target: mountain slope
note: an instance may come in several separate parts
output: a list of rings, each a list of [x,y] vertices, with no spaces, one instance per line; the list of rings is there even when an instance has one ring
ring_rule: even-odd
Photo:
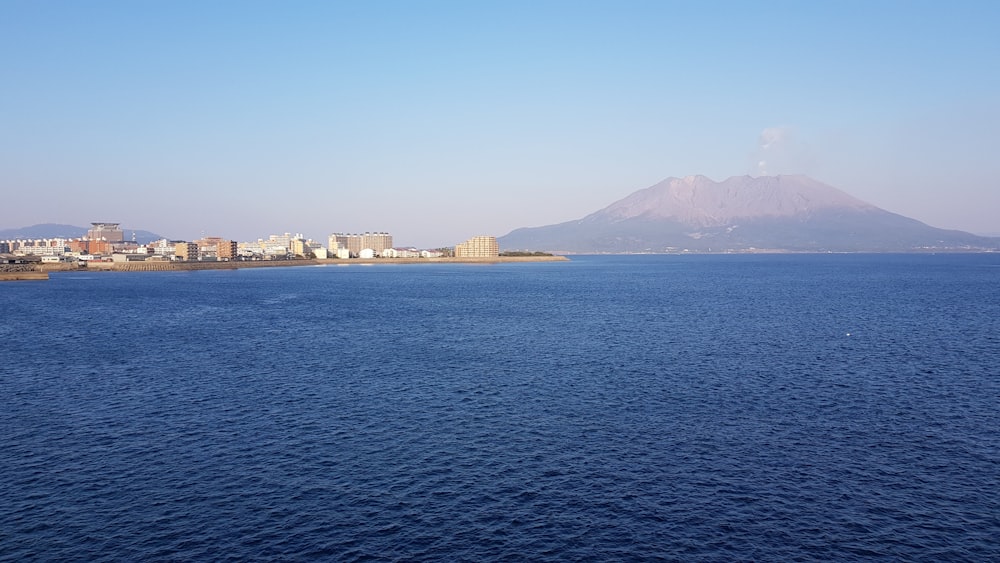
[[[634,193],[580,220],[542,227],[517,229],[499,239],[504,250],[524,249],[560,252],[607,252],[740,251],[759,249],[798,251],[891,251],[985,249],[998,248],[1000,241],[967,233],[934,228],[918,221],[889,212],[855,198],[844,192],[805,176],[733,177],[717,183],[702,175],[670,179]]]

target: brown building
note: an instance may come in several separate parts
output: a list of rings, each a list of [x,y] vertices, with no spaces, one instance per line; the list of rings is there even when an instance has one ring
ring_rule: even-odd
[[[86,243],[86,253],[94,255],[109,255],[113,253],[113,246],[111,242],[103,240],[87,240],[82,242]]]
[[[235,241],[223,239],[219,237],[206,237],[195,242],[199,250],[199,256],[204,257],[214,257],[220,260],[231,260],[237,257],[238,253],[238,243]]]
[[[124,234],[118,223],[110,223],[94,222],[91,229],[88,229],[87,238],[91,240],[99,240],[113,243],[124,241]]]
[[[197,243],[191,242],[178,242],[175,247],[175,256],[179,259],[189,261],[198,260],[199,256],[199,247]]]

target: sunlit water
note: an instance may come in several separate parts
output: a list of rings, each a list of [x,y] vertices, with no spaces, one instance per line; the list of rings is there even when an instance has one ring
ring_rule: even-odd
[[[621,560],[1000,559],[1000,255],[922,256],[661,256],[575,257],[570,263],[316,267],[228,271],[54,274],[48,282],[0,283],[0,560],[35,560]]]

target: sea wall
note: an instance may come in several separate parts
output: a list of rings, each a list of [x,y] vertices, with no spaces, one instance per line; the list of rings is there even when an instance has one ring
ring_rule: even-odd
[[[179,271],[233,269],[271,267],[286,267],[326,265],[337,265],[341,266],[382,264],[386,265],[407,264],[456,263],[480,264],[565,261],[569,259],[563,256],[519,256],[513,257],[470,258],[385,258],[363,259],[316,259],[248,261],[177,262],[155,261],[127,262],[89,262],[85,269],[90,271]]]
[[[44,280],[46,280],[50,277],[46,271],[39,271],[33,264],[0,264],[0,281]]]

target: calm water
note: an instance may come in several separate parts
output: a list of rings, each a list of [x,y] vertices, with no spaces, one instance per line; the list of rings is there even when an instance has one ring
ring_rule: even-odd
[[[638,560],[1000,560],[1000,255],[920,256],[660,256],[578,257],[568,264],[340,266],[230,271],[52,275],[51,281],[0,284],[0,315],[0,559],[9,560]]]

